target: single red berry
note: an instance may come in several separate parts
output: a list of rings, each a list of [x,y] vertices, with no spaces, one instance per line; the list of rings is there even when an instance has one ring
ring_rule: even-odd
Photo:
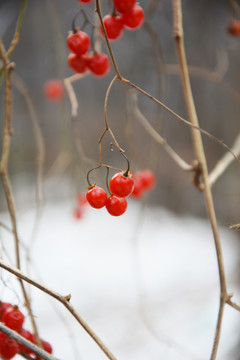
[[[131,176],[124,176],[123,173],[116,173],[111,179],[109,183],[109,187],[112,194],[117,196],[118,197],[125,197],[129,196],[132,192],[134,187],[134,182]]]
[[[98,54],[93,54],[90,58],[89,56],[88,64],[87,66],[94,76],[103,76],[107,74],[110,68],[110,63],[107,55],[102,53],[96,53]]]
[[[64,87],[61,81],[55,80],[51,80],[47,82],[46,82],[44,86],[44,93],[46,97],[47,98],[52,101],[60,101],[64,96]]]
[[[107,35],[109,40],[115,40],[119,38],[122,35],[123,31],[123,25],[122,18],[119,16],[111,15],[107,15],[103,18],[103,22],[106,30]],[[100,28],[102,35],[104,35],[102,27],[100,27]]]
[[[74,53],[79,56],[86,54],[90,47],[90,39],[88,35],[84,32],[79,30],[76,33],[71,31],[67,39],[67,44],[69,49]]]
[[[87,69],[87,65],[88,59],[87,55],[77,56],[76,54],[70,53],[68,59],[68,65],[70,66],[72,70],[78,73],[84,73]]]
[[[79,2],[84,3],[89,3],[93,1],[91,0],[78,0]]]
[[[152,171],[148,169],[146,169],[138,172],[138,174],[137,174],[140,180],[142,189],[145,191],[150,190],[154,187],[156,182],[156,178]]]
[[[82,219],[83,215],[83,212],[81,208],[75,208],[73,214],[75,219],[78,220]]]
[[[7,309],[8,307],[12,306],[12,304],[4,302],[0,302],[0,320],[1,322],[4,313]]]
[[[19,332],[19,334],[29,341],[33,343],[34,343],[34,335],[30,332],[29,331],[22,328]],[[19,343],[18,344],[19,348],[19,352],[21,352],[27,354],[31,354],[32,352],[32,351],[23,345]]]
[[[7,360],[11,359],[19,352],[19,348],[18,343],[14,340],[12,339],[4,333],[2,332],[0,332],[0,355],[3,360]]]
[[[133,30],[139,28],[143,24],[144,20],[144,12],[142,8],[142,7],[137,4],[133,7],[134,8],[124,15],[123,13],[122,20],[123,22],[125,27],[128,29]]]
[[[19,310],[17,306],[10,306],[12,307],[8,307],[6,311],[4,312],[3,317],[3,321],[7,327],[8,327],[16,331],[20,331],[22,327],[25,317],[21,311]]]
[[[87,205],[88,203],[86,196],[86,193],[84,192],[80,192],[77,196],[77,201],[80,207]]]
[[[127,202],[125,198],[121,198],[114,195],[112,195],[107,198],[106,205],[105,205],[108,212],[113,216],[119,216],[123,214],[126,211],[127,207]]]
[[[95,185],[89,189],[86,195],[87,200],[92,207],[98,209],[104,207],[107,199],[107,195],[106,191],[102,188]]]
[[[122,14],[129,12],[134,6],[136,4],[136,0],[114,0],[114,6],[117,11]]]
[[[229,25],[227,29],[229,34],[233,36],[240,36],[240,20],[232,20]]]

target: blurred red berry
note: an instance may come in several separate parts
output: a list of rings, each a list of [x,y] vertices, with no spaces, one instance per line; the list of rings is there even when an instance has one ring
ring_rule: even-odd
[[[107,195],[106,191],[102,188],[95,185],[89,189],[86,195],[87,200],[92,207],[98,209],[104,207],[107,199]]]
[[[117,11],[122,14],[129,12],[133,7],[136,3],[136,0],[114,0],[114,6]]]
[[[67,39],[67,44],[69,49],[74,53],[79,56],[86,54],[90,47],[90,39],[88,35],[84,32],[79,30],[76,33],[72,32],[71,31]]]
[[[96,53],[98,54],[93,54],[88,60],[88,65],[87,65],[92,74],[96,76],[103,76],[107,74],[110,68],[110,62],[107,55],[102,53]]]
[[[44,86],[44,93],[46,97],[47,98],[52,101],[60,101],[64,96],[64,87],[61,81],[55,80],[49,80],[51,81],[47,81]]]
[[[142,187],[141,178],[136,175],[133,176],[134,182],[134,187],[132,192],[130,196],[131,196],[131,198],[137,199],[143,196],[144,192],[144,191]]]
[[[2,321],[2,318],[4,313],[7,309],[8,307],[12,306],[12,304],[4,302],[0,302],[0,321]]]
[[[77,0],[81,3],[88,3],[92,2],[92,0]]]
[[[19,332],[19,334],[29,341],[33,343],[34,343],[34,335],[30,332],[29,331],[22,328]],[[19,352],[21,352],[27,354],[31,354],[32,352],[32,351],[23,345],[19,343],[18,344],[19,348]]]
[[[115,216],[119,216],[123,214],[127,209],[127,202],[125,198],[120,198],[114,195],[112,195],[108,197],[106,203],[106,208],[110,215]]]
[[[80,206],[84,206],[88,204],[87,198],[86,197],[86,193],[84,192],[80,192],[77,196],[77,201],[79,205]]]
[[[3,315],[3,321],[7,327],[11,328],[12,330],[19,331],[21,330],[25,317],[21,311],[19,310],[17,306],[11,306],[7,308]]]
[[[119,38],[122,35],[123,31],[123,24],[122,19],[120,16],[116,15],[107,15],[103,18],[103,22],[106,30],[107,35],[109,40],[115,40]],[[101,33],[104,35],[102,27],[100,27]]]
[[[240,20],[232,20],[229,25],[227,29],[229,34],[233,36],[240,36]]]
[[[154,173],[150,170],[148,169],[143,170],[139,171],[138,176],[140,180],[142,189],[145,191],[148,190],[150,190],[155,186],[156,180]]]
[[[77,56],[76,54],[70,53],[68,59],[68,64],[72,70],[78,73],[84,73],[87,69],[87,65],[88,59],[87,55]]]
[[[144,12],[142,8],[137,3],[133,8],[132,10],[125,14],[123,14],[122,19],[124,26],[128,29],[133,30],[139,28],[143,24],[144,20]]]
[[[7,360],[11,359],[19,352],[19,348],[18,343],[14,340],[12,339],[4,333],[2,332],[0,332],[0,355],[3,360]]]
[[[73,214],[75,219],[78,220],[82,219],[83,215],[83,213],[82,209],[78,208],[75,209]]]

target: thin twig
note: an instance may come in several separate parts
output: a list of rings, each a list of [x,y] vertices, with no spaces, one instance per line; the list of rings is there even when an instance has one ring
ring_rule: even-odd
[[[197,159],[201,165],[204,188],[204,192],[208,214],[211,225],[214,238],[217,258],[220,284],[220,303],[217,323],[211,356],[211,360],[215,360],[219,343],[224,309],[227,293],[227,289],[224,265],[222,251],[218,229],[215,211],[209,179],[206,158],[200,132],[195,129],[192,129],[192,135],[194,148]],[[182,85],[189,119],[194,126],[199,127],[197,115],[193,98],[189,76],[185,51],[183,36],[182,13],[182,7],[181,0],[173,0],[173,11],[174,31],[174,35],[178,57],[181,74]]]
[[[77,312],[70,302],[71,295],[63,296],[55,291],[45,286],[32,278],[28,276],[18,269],[8,264],[0,259],[0,267],[6,270],[22,280],[23,280],[34,286],[45,293],[54,298],[65,306],[72,315],[77,321],[85,330],[110,360],[117,360],[116,358],[101,340],[94,332],[89,326],[86,322]]]
[[[23,345],[38,355],[42,358],[48,360],[58,360],[58,359],[51,355],[51,354],[40,348],[33,343],[28,340],[22,336],[18,333],[7,327],[2,323],[0,321],[0,331],[4,333],[19,343]]]
[[[135,90],[129,90],[128,93],[128,100],[131,104],[129,108],[133,115],[137,118],[144,128],[155,141],[160,144],[163,148],[181,169],[185,171],[193,171],[194,167],[181,158],[170,146],[166,141],[151,125],[145,117],[141,112],[138,106],[137,101],[137,95]]]

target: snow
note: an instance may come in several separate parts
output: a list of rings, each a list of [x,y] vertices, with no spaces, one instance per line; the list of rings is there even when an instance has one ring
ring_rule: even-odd
[[[118,218],[111,217],[104,209],[98,210],[88,208],[83,218],[79,222],[72,217],[73,204],[67,200],[60,202],[47,202],[41,215],[32,248],[31,263],[29,268],[23,262],[23,269],[47,286],[64,295],[71,293],[71,301],[79,313],[119,360],[157,360],[161,359],[174,360],[204,360],[210,357],[217,317],[219,302],[219,279],[214,244],[209,223],[204,220],[188,217],[179,217],[159,207],[146,207],[142,209],[139,203],[129,201],[128,212]],[[60,359],[99,360],[107,358],[104,354],[62,305],[37,289],[30,288],[34,312],[41,336],[52,344],[55,356]],[[239,239],[227,228],[220,229],[229,292],[234,292],[234,300],[239,303],[240,295],[238,283]],[[226,305],[218,356],[218,360],[235,360],[236,348],[239,341],[240,313]],[[18,227],[21,241],[28,245],[31,237],[36,211],[32,209],[18,214]],[[24,302],[16,298],[12,276],[2,270],[2,277],[9,287],[1,285],[0,290],[1,298],[6,301]],[[0,235],[5,249],[13,262],[13,238],[2,228]],[[1,215],[4,223],[8,222],[6,213]],[[28,318],[25,327],[30,328]]]

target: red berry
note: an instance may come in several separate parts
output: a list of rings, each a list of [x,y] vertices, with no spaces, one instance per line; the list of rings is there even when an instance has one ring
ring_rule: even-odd
[[[11,359],[19,352],[19,348],[18,343],[14,340],[12,339],[4,333],[2,332],[0,332],[0,355],[2,359],[7,360]]]
[[[116,173],[111,179],[109,183],[109,187],[112,194],[117,196],[118,197],[125,197],[129,196],[132,192],[134,187],[134,182],[131,176],[125,176],[121,173]]]
[[[68,59],[68,65],[70,66],[72,70],[78,73],[84,73],[87,69],[87,63],[88,59],[87,55],[79,56],[75,55],[77,54],[70,53]]]
[[[134,188],[131,194],[131,198],[137,199],[141,197],[144,193],[144,189],[143,191],[141,180],[139,176],[135,175],[133,176],[134,182]]]
[[[16,331],[20,331],[22,327],[25,317],[21,311],[19,310],[17,306],[10,306],[12,307],[8,307],[3,316],[3,321],[7,327],[8,327]]]
[[[84,3],[89,3],[93,0],[78,0],[79,2]]]
[[[131,30],[139,28],[142,25],[144,21],[144,12],[142,8],[137,4],[136,4],[131,11],[123,15],[122,19],[125,27]]]
[[[122,35],[123,31],[123,27],[122,18],[119,16],[111,15],[107,15],[103,18],[103,22],[106,30],[107,35],[109,40],[115,40],[119,38]],[[100,27],[101,33],[104,35],[102,27]]]
[[[12,306],[12,304],[4,302],[0,302],[0,321],[1,321],[5,311],[6,311],[8,307]]]
[[[34,335],[30,332],[22,328],[19,332],[19,334],[29,341],[33,343],[34,343]],[[32,351],[23,345],[19,343],[18,342],[19,348],[19,352],[21,352],[27,354],[31,354],[32,352]]]
[[[67,44],[69,49],[74,53],[79,56],[86,54],[90,47],[90,39],[88,35],[85,32],[81,31],[77,31],[76,33],[72,32],[71,31],[67,39]]]
[[[148,190],[150,190],[155,186],[156,180],[155,176],[151,170],[147,169],[143,170],[141,170],[138,174],[138,176],[140,180],[142,189],[145,191]]]
[[[82,209],[78,208],[75,209],[73,214],[75,219],[78,220],[82,219],[83,215],[83,213]]]
[[[232,20],[229,25],[227,31],[228,29],[228,33],[234,36],[240,36],[240,20]]]
[[[136,0],[114,0],[114,6],[117,11],[122,14],[129,12],[133,7],[136,3]]]
[[[107,74],[110,68],[110,63],[107,55],[102,53],[98,53],[89,57],[88,63],[88,67],[92,74],[96,76],[103,76]]]
[[[107,195],[106,191],[102,188],[97,186],[92,186],[88,191],[86,195],[87,200],[92,207],[98,209],[104,207],[107,199]]]
[[[77,201],[79,205],[80,206],[84,206],[88,204],[88,202],[86,198],[86,193],[84,192],[80,192],[77,196]]]
[[[53,350],[51,344],[46,341],[45,341],[41,339],[43,348],[44,350],[51,354],[53,353]],[[34,360],[39,360],[40,358],[39,356],[35,354]],[[35,341],[34,341],[35,343],[37,342]]]
[[[120,198],[114,195],[111,195],[111,196],[107,198],[106,205],[105,205],[108,212],[113,216],[119,216],[123,214],[126,211],[127,207],[127,202],[125,198]]]
[[[44,86],[44,92],[46,97],[50,100],[54,101],[58,101],[62,99],[64,95],[64,87],[61,81],[55,80],[51,80],[47,82],[46,82]]]

